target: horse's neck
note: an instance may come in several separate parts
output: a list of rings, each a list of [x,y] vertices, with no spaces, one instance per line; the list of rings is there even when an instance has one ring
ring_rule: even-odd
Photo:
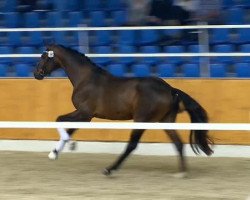
[[[69,79],[74,87],[75,89],[80,83],[82,87],[82,82],[86,81],[86,83],[93,73],[93,68],[96,66],[90,66],[92,65],[84,61],[76,60],[75,60],[69,57],[60,55],[59,57],[62,62],[62,66],[64,69]]]
[[[68,76],[69,79],[74,87],[75,87],[81,83],[88,80],[92,73],[92,72],[91,68],[79,65],[80,64],[75,64],[77,65],[68,65],[65,67],[65,71]]]

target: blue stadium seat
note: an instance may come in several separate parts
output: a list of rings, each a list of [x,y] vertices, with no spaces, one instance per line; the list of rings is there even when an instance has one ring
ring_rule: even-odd
[[[11,47],[5,46],[0,46],[0,52],[1,56],[3,54],[12,54],[13,53],[13,49]],[[3,62],[4,64],[8,64],[12,63],[13,59],[14,58],[1,58],[0,61],[1,65]]]
[[[248,0],[242,0],[242,4],[243,4],[245,8],[249,9],[250,7],[250,1]]]
[[[150,66],[147,64],[135,64],[133,65],[132,66],[132,72],[135,77],[147,77],[151,75],[151,73]]]
[[[32,68],[30,64],[24,63],[26,64],[21,63],[19,64],[14,65],[15,76],[16,75],[18,77],[27,77],[32,76],[32,70],[31,70]]]
[[[144,46],[141,48],[141,52],[143,53],[150,54],[155,53],[159,53],[160,51],[160,50],[158,46]],[[145,56],[142,60],[142,62],[150,65],[155,65],[160,62],[160,57],[147,57]]]
[[[127,22],[127,12],[124,10],[116,10],[118,11],[113,11],[111,15],[112,20],[113,18],[112,26],[121,26],[126,24]]]
[[[77,11],[73,11],[75,12],[69,12],[68,25],[70,27],[76,27],[83,23],[84,17],[82,13],[83,12]]]
[[[9,13],[4,13],[4,26],[8,28],[15,28],[20,27],[21,23],[21,22],[20,18],[19,13],[15,12],[11,12]]]
[[[178,29],[167,29],[163,31],[163,33],[166,37],[167,36],[174,38],[177,36],[180,36],[182,32],[182,30]]]
[[[35,28],[40,27],[40,21],[38,12],[28,12],[23,14],[24,16],[24,26],[30,28],[37,27]]]
[[[229,9],[228,8],[227,13],[226,22],[227,24],[236,25],[244,24],[244,9],[240,7],[233,7]]]
[[[189,45],[188,48],[188,52],[191,53],[199,53],[200,51],[200,45]],[[187,60],[188,62],[193,63],[199,63],[200,61],[200,57],[198,56],[194,56],[192,57],[188,57]]]
[[[124,45],[120,45],[118,49],[119,54],[120,53],[125,53],[123,54],[130,53],[135,53],[136,51],[135,47],[133,46]],[[117,62],[120,63],[127,65],[131,65],[132,64],[136,61],[135,57],[119,57],[121,58],[117,58]]]
[[[250,36],[249,38],[250,33],[250,29],[248,28],[240,28],[242,29],[237,29],[237,36],[238,36],[235,41],[232,42],[235,42],[237,44],[241,44],[250,43]]]
[[[234,6],[234,0],[223,0],[222,3],[222,7],[225,9],[227,9],[233,6]]]
[[[69,4],[70,6],[69,2],[74,2],[74,0],[70,1],[66,0],[52,0],[53,4],[54,10],[58,11],[62,12],[60,11],[65,11],[70,9]]]
[[[0,8],[0,12],[14,12],[16,9],[18,4],[17,0],[2,0],[1,3]]]
[[[122,2],[122,0],[110,0],[106,1],[106,7],[105,5],[106,9],[111,10],[122,10],[120,9],[124,10],[125,7],[124,6]]]
[[[4,64],[0,64],[0,77],[6,77],[7,75],[7,68],[7,67],[9,67]]]
[[[138,30],[137,45],[153,45],[157,42],[159,41],[159,37],[160,35],[158,30],[140,30],[139,32]]]
[[[59,69],[51,73],[50,77],[55,77],[53,78],[57,77],[59,78],[62,77],[66,77],[67,76],[64,70],[63,69]]]
[[[168,46],[164,47],[164,52],[169,53],[183,53],[184,51],[184,47],[179,45],[175,45],[173,46]],[[180,64],[184,61],[182,57],[167,57],[165,62],[173,64]]]
[[[50,38],[56,42],[56,43],[64,45],[69,46],[77,45],[78,43],[78,38],[76,34],[77,34],[77,32],[73,32],[59,31],[55,31],[57,32],[53,32],[52,35],[54,37]],[[70,34],[71,32],[71,36]]]
[[[90,26],[95,27],[99,27],[106,26],[106,21],[105,23],[106,17],[104,11],[94,11],[90,12]]]
[[[104,30],[100,30],[102,31],[96,31],[95,34],[95,38],[94,45],[99,46],[104,46],[112,44],[111,34],[112,32]]]
[[[226,77],[226,65],[222,64],[211,64],[210,67],[210,77],[217,78],[221,78]]]
[[[112,53],[112,51],[110,46],[99,46],[95,48],[95,53],[100,54],[107,54]],[[99,58],[94,58],[94,62],[95,62],[100,65],[104,65],[111,64],[112,60],[110,57],[101,57]]]
[[[84,3],[84,9],[89,10],[98,10],[102,7],[100,7],[101,5],[100,0],[85,0]]]
[[[7,35],[7,45],[14,46],[21,46],[23,43],[22,36],[21,32],[9,32]]]
[[[36,49],[33,47],[27,46],[25,47],[19,47],[16,49],[16,53],[19,54],[32,54],[36,53]],[[24,57],[22,58],[15,58],[15,62],[17,63],[36,64],[36,63],[38,60],[38,58],[28,57]]]
[[[200,77],[200,72],[199,65],[197,64],[192,64],[188,63],[190,64],[185,64],[182,66],[183,68],[184,77],[191,77],[189,78],[194,77]]]
[[[43,40],[42,33],[40,32],[35,31],[31,31],[26,33],[28,34],[27,37],[27,38],[25,42],[26,45],[38,47],[42,45],[43,44]]]
[[[159,77],[174,77],[175,75],[175,65],[171,64],[167,64],[163,63],[156,66],[157,69],[156,70]]]
[[[108,65],[107,69],[112,75],[120,77],[124,77],[126,73],[125,65],[121,64],[110,64],[112,65]]]
[[[136,32],[133,30],[122,30],[118,32],[118,44],[127,45],[133,45],[135,44],[136,36],[135,38]]]
[[[46,16],[46,26],[51,27],[63,27],[64,25],[63,15],[62,12],[61,12],[51,11],[53,12],[48,12]]]
[[[248,63],[236,63],[235,67],[236,71],[236,76],[240,78],[250,78],[250,64]]]
[[[240,52],[243,53],[250,53],[250,44],[242,44],[244,45],[240,45]],[[249,62],[250,64],[250,56],[242,56],[244,57],[240,57],[240,61],[243,62]]]
[[[215,45],[213,49],[214,52],[221,53],[230,53],[234,52],[234,46],[230,44],[222,44],[220,45]],[[235,58],[230,56],[231,57],[227,56],[229,57],[220,56],[222,57],[214,57],[211,59],[213,63],[214,62],[229,64],[232,64],[234,62]]]
[[[67,45],[66,38],[66,32],[64,31],[54,31],[56,32],[52,32],[52,36],[51,40],[58,44]]]
[[[217,44],[228,43],[230,40],[230,36],[229,38],[230,34],[229,29],[212,29],[212,36],[210,40],[210,44]]]

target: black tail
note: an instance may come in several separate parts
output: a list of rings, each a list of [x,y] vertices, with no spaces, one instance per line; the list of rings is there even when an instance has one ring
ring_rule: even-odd
[[[190,96],[184,92],[178,89],[174,88],[174,89],[173,93],[178,97],[178,101],[179,109],[183,109],[187,111],[191,119],[192,124],[193,123],[206,123],[208,122],[208,118],[207,113],[203,107],[195,100]],[[213,143],[209,137],[208,134],[208,130],[191,130],[190,135],[190,144],[193,151],[197,154],[199,153],[199,149],[203,151],[206,155],[211,155],[213,152],[209,145]],[[182,106],[183,108],[180,107]]]

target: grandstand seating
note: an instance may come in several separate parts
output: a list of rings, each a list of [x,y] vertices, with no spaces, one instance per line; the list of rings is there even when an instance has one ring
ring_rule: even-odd
[[[183,71],[184,77],[194,78],[196,77],[200,77],[200,72],[199,65],[197,64],[193,64],[187,63],[189,64],[184,64],[183,67]]]
[[[96,58],[92,59],[95,60],[93,61],[100,65],[104,65],[111,64],[112,62],[112,58],[108,57],[98,57],[100,58]],[[112,53],[112,50],[110,46],[99,46],[95,48],[95,53],[101,54],[105,54]]]
[[[107,1],[93,0],[73,0],[69,1],[65,0],[42,0],[37,4],[42,8],[48,8],[48,4],[53,5],[53,10],[37,11],[32,11],[21,13],[17,12],[18,0],[2,0],[0,6],[0,26],[9,28],[24,27],[75,27],[80,25],[87,26],[121,26],[127,24],[128,15],[126,7],[121,0],[111,0]],[[182,41],[175,44],[159,46],[162,38],[180,38],[183,30],[123,30],[121,31],[101,31],[85,32],[84,36],[89,42],[90,52],[95,53],[154,53],[163,52],[167,53],[200,52],[200,46]],[[186,77],[199,77],[199,57],[172,57],[162,58],[156,57],[138,58],[129,57],[125,58],[93,58],[94,62],[104,67],[119,76],[126,74],[128,76],[128,70],[131,68],[133,75],[144,76],[148,76],[154,72],[158,75],[164,77],[176,77],[177,67],[182,69],[181,76]],[[86,46],[84,42],[78,40],[78,32],[70,31],[48,32],[14,32],[0,33],[0,54],[23,53],[40,53],[42,48],[47,39],[68,46],[76,48],[77,45]],[[232,52],[237,51],[250,53],[250,28],[243,29],[215,29],[211,30],[209,41],[210,43],[210,50],[214,52]],[[227,66],[235,66],[235,76],[243,77],[247,76],[250,61],[250,57],[214,57],[210,59],[211,63],[210,68],[210,76],[215,78],[219,77],[223,78],[228,76]],[[245,14],[249,15],[250,1],[246,0],[237,1],[235,0],[223,0],[223,10],[226,24],[250,24],[250,18]],[[28,76],[28,72],[38,59],[30,58],[0,58],[1,76],[9,74],[5,66],[13,66],[17,76]],[[65,75],[62,71],[54,74],[51,76],[61,76]],[[23,72],[20,71],[23,66]]]
[[[245,53],[250,53],[250,44],[244,44],[240,46],[240,52]],[[249,62],[250,64],[250,56],[243,56],[245,57],[240,57],[240,59],[238,59],[242,62]]]
[[[154,53],[160,53],[160,50],[158,46],[145,46],[141,47],[141,53],[149,54]],[[160,62],[160,57],[144,57],[142,60],[142,62],[150,65],[155,65]]]
[[[235,64],[237,77],[242,78],[250,78],[250,64],[248,63],[237,63]]]
[[[119,57],[121,58],[117,58],[116,61],[118,63],[124,64],[128,66],[136,62],[136,58],[132,57]],[[119,45],[118,52],[121,53],[136,53],[136,50],[134,46],[122,45],[120,47]]]
[[[32,28],[35,27],[40,27],[41,23],[40,25],[40,20],[39,13],[35,12],[28,12],[23,14],[24,22],[24,27],[28,27],[26,28],[30,27]]]
[[[166,78],[171,77],[175,77],[175,65],[171,64],[166,64],[162,63],[162,64],[157,65],[157,70],[156,68],[157,74],[160,77]]]
[[[7,70],[8,66],[4,64],[0,64],[0,77],[6,77],[7,75]]]
[[[225,64],[224,64],[220,63],[222,64],[211,64],[210,67],[210,77],[217,78],[222,78],[226,77],[226,68]]]
[[[110,64],[109,66],[108,64],[107,70],[112,74],[116,76],[122,77],[126,75],[126,66],[123,64]]]
[[[139,77],[147,77],[151,75],[151,73],[150,66],[148,64],[144,64],[143,63],[139,64],[134,64],[132,67],[132,72],[134,76]]]
[[[111,13],[112,23],[113,26],[121,26],[126,24],[127,22],[127,12],[124,10],[116,10],[118,11],[114,11]]]
[[[27,64],[20,63],[19,64],[15,64],[14,67],[15,75],[18,77],[28,77],[34,74],[30,73],[32,72],[32,68],[31,65],[26,63]]]
[[[136,37],[136,32],[132,30],[122,30],[118,32],[118,37],[117,42],[118,44],[127,45],[135,45]]]
[[[240,7],[231,7],[233,8],[229,8],[227,12],[226,23],[229,24],[235,25],[236,24],[243,24],[245,23],[244,18],[245,14],[244,13],[244,9]]]
[[[210,44],[222,44],[229,43],[230,41],[230,34],[229,29],[212,29],[211,37],[210,40]]]
[[[164,52],[169,53],[183,53],[184,51],[184,46],[176,45],[172,45],[174,46],[168,46],[164,47]],[[169,57],[165,59],[168,61],[166,62],[173,64],[182,64],[184,60],[182,57]]]
[[[219,45],[215,45],[213,49],[214,52],[221,53],[230,53],[234,52],[234,46],[230,44],[221,44]],[[227,56],[227,57],[222,56],[220,57],[215,57],[211,59],[213,63],[214,62],[221,63],[229,64],[233,64],[235,58]]]

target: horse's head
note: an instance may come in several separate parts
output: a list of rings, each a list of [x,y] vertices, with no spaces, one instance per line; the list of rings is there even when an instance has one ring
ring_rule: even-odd
[[[43,54],[41,56],[41,60],[38,62],[36,70],[34,72],[34,77],[39,80],[41,80],[46,76],[50,74],[52,72],[59,68],[60,66],[57,56],[55,54],[54,50],[47,48],[47,50],[43,52]]]

